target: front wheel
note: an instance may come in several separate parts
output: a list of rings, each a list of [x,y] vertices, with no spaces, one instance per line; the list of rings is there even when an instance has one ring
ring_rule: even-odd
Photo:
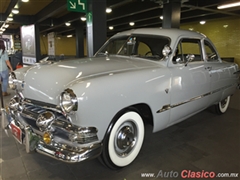
[[[217,114],[222,114],[226,112],[229,106],[230,100],[230,96],[229,96],[223,100],[216,105],[215,106]]]
[[[106,136],[104,142],[103,146],[104,144],[102,155],[101,157],[103,162],[110,168],[114,169],[126,166],[133,162],[134,160],[137,156],[140,151],[141,147],[143,143],[144,135],[144,126],[143,121],[141,117],[137,112],[133,111],[128,111],[115,118],[113,121],[113,126],[110,126],[110,128]]]

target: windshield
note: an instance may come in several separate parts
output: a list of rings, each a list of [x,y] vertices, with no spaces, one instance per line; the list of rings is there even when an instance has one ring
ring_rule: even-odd
[[[112,38],[99,50],[95,56],[116,55],[131,56],[135,56],[148,59],[155,60],[159,60],[163,58],[162,51],[163,47],[166,45],[170,45],[170,38],[162,36],[144,35],[134,35],[130,36],[124,36],[113,38]]]

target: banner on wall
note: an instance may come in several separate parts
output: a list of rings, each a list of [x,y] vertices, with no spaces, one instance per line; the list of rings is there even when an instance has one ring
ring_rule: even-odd
[[[21,50],[22,49],[21,46],[21,39],[20,35],[16,34],[13,36],[14,45],[14,49],[17,50]]]
[[[49,33],[48,34],[48,55],[51,56],[55,56],[55,33],[53,32]]]
[[[21,29],[21,42],[22,46],[23,62],[25,64],[32,64],[36,63],[36,57],[35,40],[35,25],[30,25],[26,26],[22,26]]]

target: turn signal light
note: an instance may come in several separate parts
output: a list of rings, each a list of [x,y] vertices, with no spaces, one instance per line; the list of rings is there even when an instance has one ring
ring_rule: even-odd
[[[50,144],[52,139],[51,136],[52,135],[48,132],[44,132],[43,136],[43,140],[46,144]]]

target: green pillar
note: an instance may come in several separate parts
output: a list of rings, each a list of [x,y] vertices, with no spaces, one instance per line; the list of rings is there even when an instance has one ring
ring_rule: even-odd
[[[106,22],[106,0],[88,0],[88,11],[86,15],[87,17],[87,35],[86,33],[87,39],[87,47],[88,57],[92,57],[97,51],[104,43],[105,42],[107,37]]]

